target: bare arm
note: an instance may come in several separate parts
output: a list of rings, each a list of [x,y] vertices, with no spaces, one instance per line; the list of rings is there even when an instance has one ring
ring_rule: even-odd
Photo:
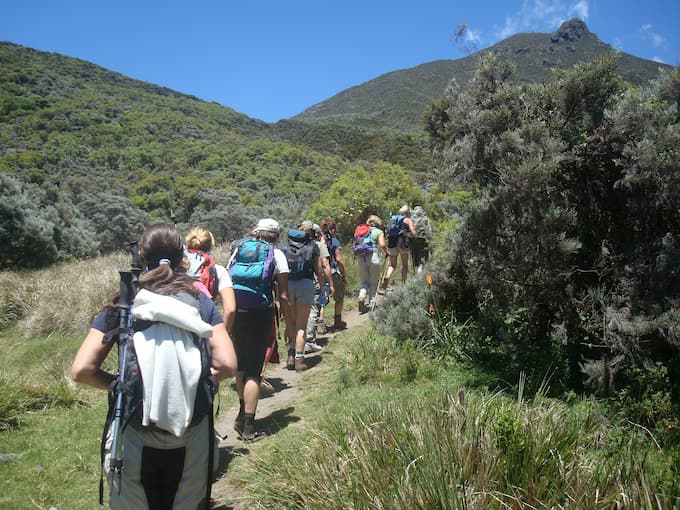
[[[219,292],[222,304],[223,309],[223,313],[225,325],[228,332],[232,330],[233,325],[235,317],[236,309],[236,303],[234,291],[232,287],[226,287]]]
[[[409,232],[409,236],[413,238],[417,237],[417,233],[414,226],[413,221],[412,219],[408,217],[404,219],[404,223],[407,225]]]
[[[212,335],[209,341],[211,349],[211,355],[212,359],[211,366],[211,373],[220,381],[231,377],[235,374],[237,365],[236,356],[232,341],[224,323],[219,323],[212,327]]]
[[[346,283],[346,274],[344,257],[343,256],[340,248],[336,248],[335,253],[335,257],[337,266],[342,276],[342,280]]]
[[[323,287],[324,283],[329,283],[329,288],[330,296],[334,296],[334,288],[332,275],[331,271],[330,264],[328,257],[317,257],[317,261],[321,267],[317,268],[317,264],[315,261],[315,272],[320,285]]]
[[[71,370],[71,374],[74,381],[92,386],[101,389],[107,390],[109,386],[115,378],[115,375],[101,369],[101,365],[109,353],[114,342],[103,343],[104,333],[96,329],[91,328],[80,347],[72,364]]]
[[[388,255],[387,251],[387,247],[385,241],[384,232],[381,232],[378,238],[378,246],[381,251],[387,256]]]

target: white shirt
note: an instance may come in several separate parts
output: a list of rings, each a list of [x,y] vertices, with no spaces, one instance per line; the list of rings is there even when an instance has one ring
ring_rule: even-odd
[[[222,265],[216,264],[215,266],[218,283],[218,293],[227,288],[233,288],[233,283],[231,278],[226,268]]]

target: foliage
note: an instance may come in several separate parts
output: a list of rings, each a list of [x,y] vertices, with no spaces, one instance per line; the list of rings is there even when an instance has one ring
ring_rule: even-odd
[[[0,52],[3,69],[0,84],[0,169],[3,175],[2,195],[5,205],[3,241],[9,238],[13,244],[2,243],[10,254],[2,253],[2,267],[41,267],[59,260],[78,259],[122,249],[151,221],[176,221],[187,228],[196,223],[211,225],[222,240],[227,242],[243,235],[262,215],[276,217],[284,226],[296,223],[308,206],[350,167],[341,148],[336,155],[318,153],[289,136],[297,145],[286,142],[285,133],[219,105],[126,78],[85,62],[1,43]],[[422,140],[392,159],[417,164],[424,150]],[[402,139],[387,141],[383,155],[399,153]],[[361,134],[345,141],[346,145],[360,143]]]
[[[84,257],[96,254],[99,246],[90,223],[74,205],[69,193],[61,193],[55,189],[46,189],[30,184],[25,184],[8,175],[0,175],[0,267],[22,266],[27,267],[44,267],[58,260],[66,260],[76,257]]]
[[[680,127],[674,105],[648,92],[627,87],[614,75],[614,60],[608,59],[557,72],[544,86],[517,86],[507,83],[511,68],[493,56],[481,58],[477,74],[467,90],[454,92],[432,107],[429,134],[439,167],[440,188],[473,190],[476,199],[465,208],[458,230],[450,235],[452,249],[445,257],[451,282],[441,301],[442,310],[451,310],[457,320],[474,328],[480,342],[490,341],[497,355],[494,365],[543,372],[550,365],[557,379],[580,391],[584,388],[581,370],[583,360],[605,358],[599,365],[611,378],[623,367],[644,368],[648,360],[665,365],[676,414],[680,396],[678,324],[680,207],[679,157]],[[480,343],[477,353],[490,350]]]
[[[387,336],[396,338],[402,344],[410,340],[414,341],[417,345],[421,345],[432,337],[432,324],[428,309],[429,298],[431,293],[426,281],[424,272],[409,279],[404,285],[394,285],[387,291],[380,304],[371,315],[378,331]],[[393,277],[397,276],[396,270]]]
[[[395,214],[403,204],[424,204],[425,197],[414,183],[412,174],[401,167],[382,162],[366,168],[355,166],[340,176],[318,195],[318,199],[309,206],[305,217],[318,218],[332,218],[336,224],[341,239],[351,239],[356,225],[372,214],[379,215],[385,226],[390,214]]]

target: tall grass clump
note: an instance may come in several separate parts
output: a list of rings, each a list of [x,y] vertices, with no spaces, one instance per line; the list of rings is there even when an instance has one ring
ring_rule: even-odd
[[[15,323],[18,331],[25,337],[46,336],[53,334],[66,334],[76,331],[84,331],[107,298],[118,290],[119,280],[118,270],[129,269],[131,262],[128,254],[117,253],[78,262],[58,264],[47,269],[1,274],[3,284],[0,288],[0,322],[4,328]]]
[[[0,432],[18,428],[25,418],[26,413],[53,407],[61,407],[68,408],[78,403],[75,391],[69,384],[62,372],[58,378],[43,375],[39,382],[34,381],[28,382],[20,378],[4,373],[0,373]]]
[[[397,508],[410,509],[452,508],[482,509],[495,508],[566,508],[587,509],[636,508],[668,508],[680,494],[679,488],[664,484],[661,478],[649,475],[648,462],[666,469],[668,460],[659,453],[650,437],[638,436],[635,442],[618,442],[620,452],[614,456],[608,447],[608,425],[587,401],[572,408],[556,401],[539,397],[529,403],[497,393],[468,392],[460,387],[438,392],[424,391],[414,386],[402,390],[394,389],[385,399],[385,391],[366,390],[333,407],[319,422],[311,434],[289,444],[289,448],[269,450],[269,458],[248,465],[242,483],[248,483],[262,508],[353,509]]]

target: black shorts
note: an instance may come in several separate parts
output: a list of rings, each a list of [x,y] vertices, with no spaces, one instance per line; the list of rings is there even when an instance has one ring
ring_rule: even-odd
[[[266,350],[271,337],[271,329],[273,325],[273,308],[245,310],[237,310],[232,331],[232,337],[237,357],[238,372],[244,372],[246,378],[260,379],[265,357]]]

